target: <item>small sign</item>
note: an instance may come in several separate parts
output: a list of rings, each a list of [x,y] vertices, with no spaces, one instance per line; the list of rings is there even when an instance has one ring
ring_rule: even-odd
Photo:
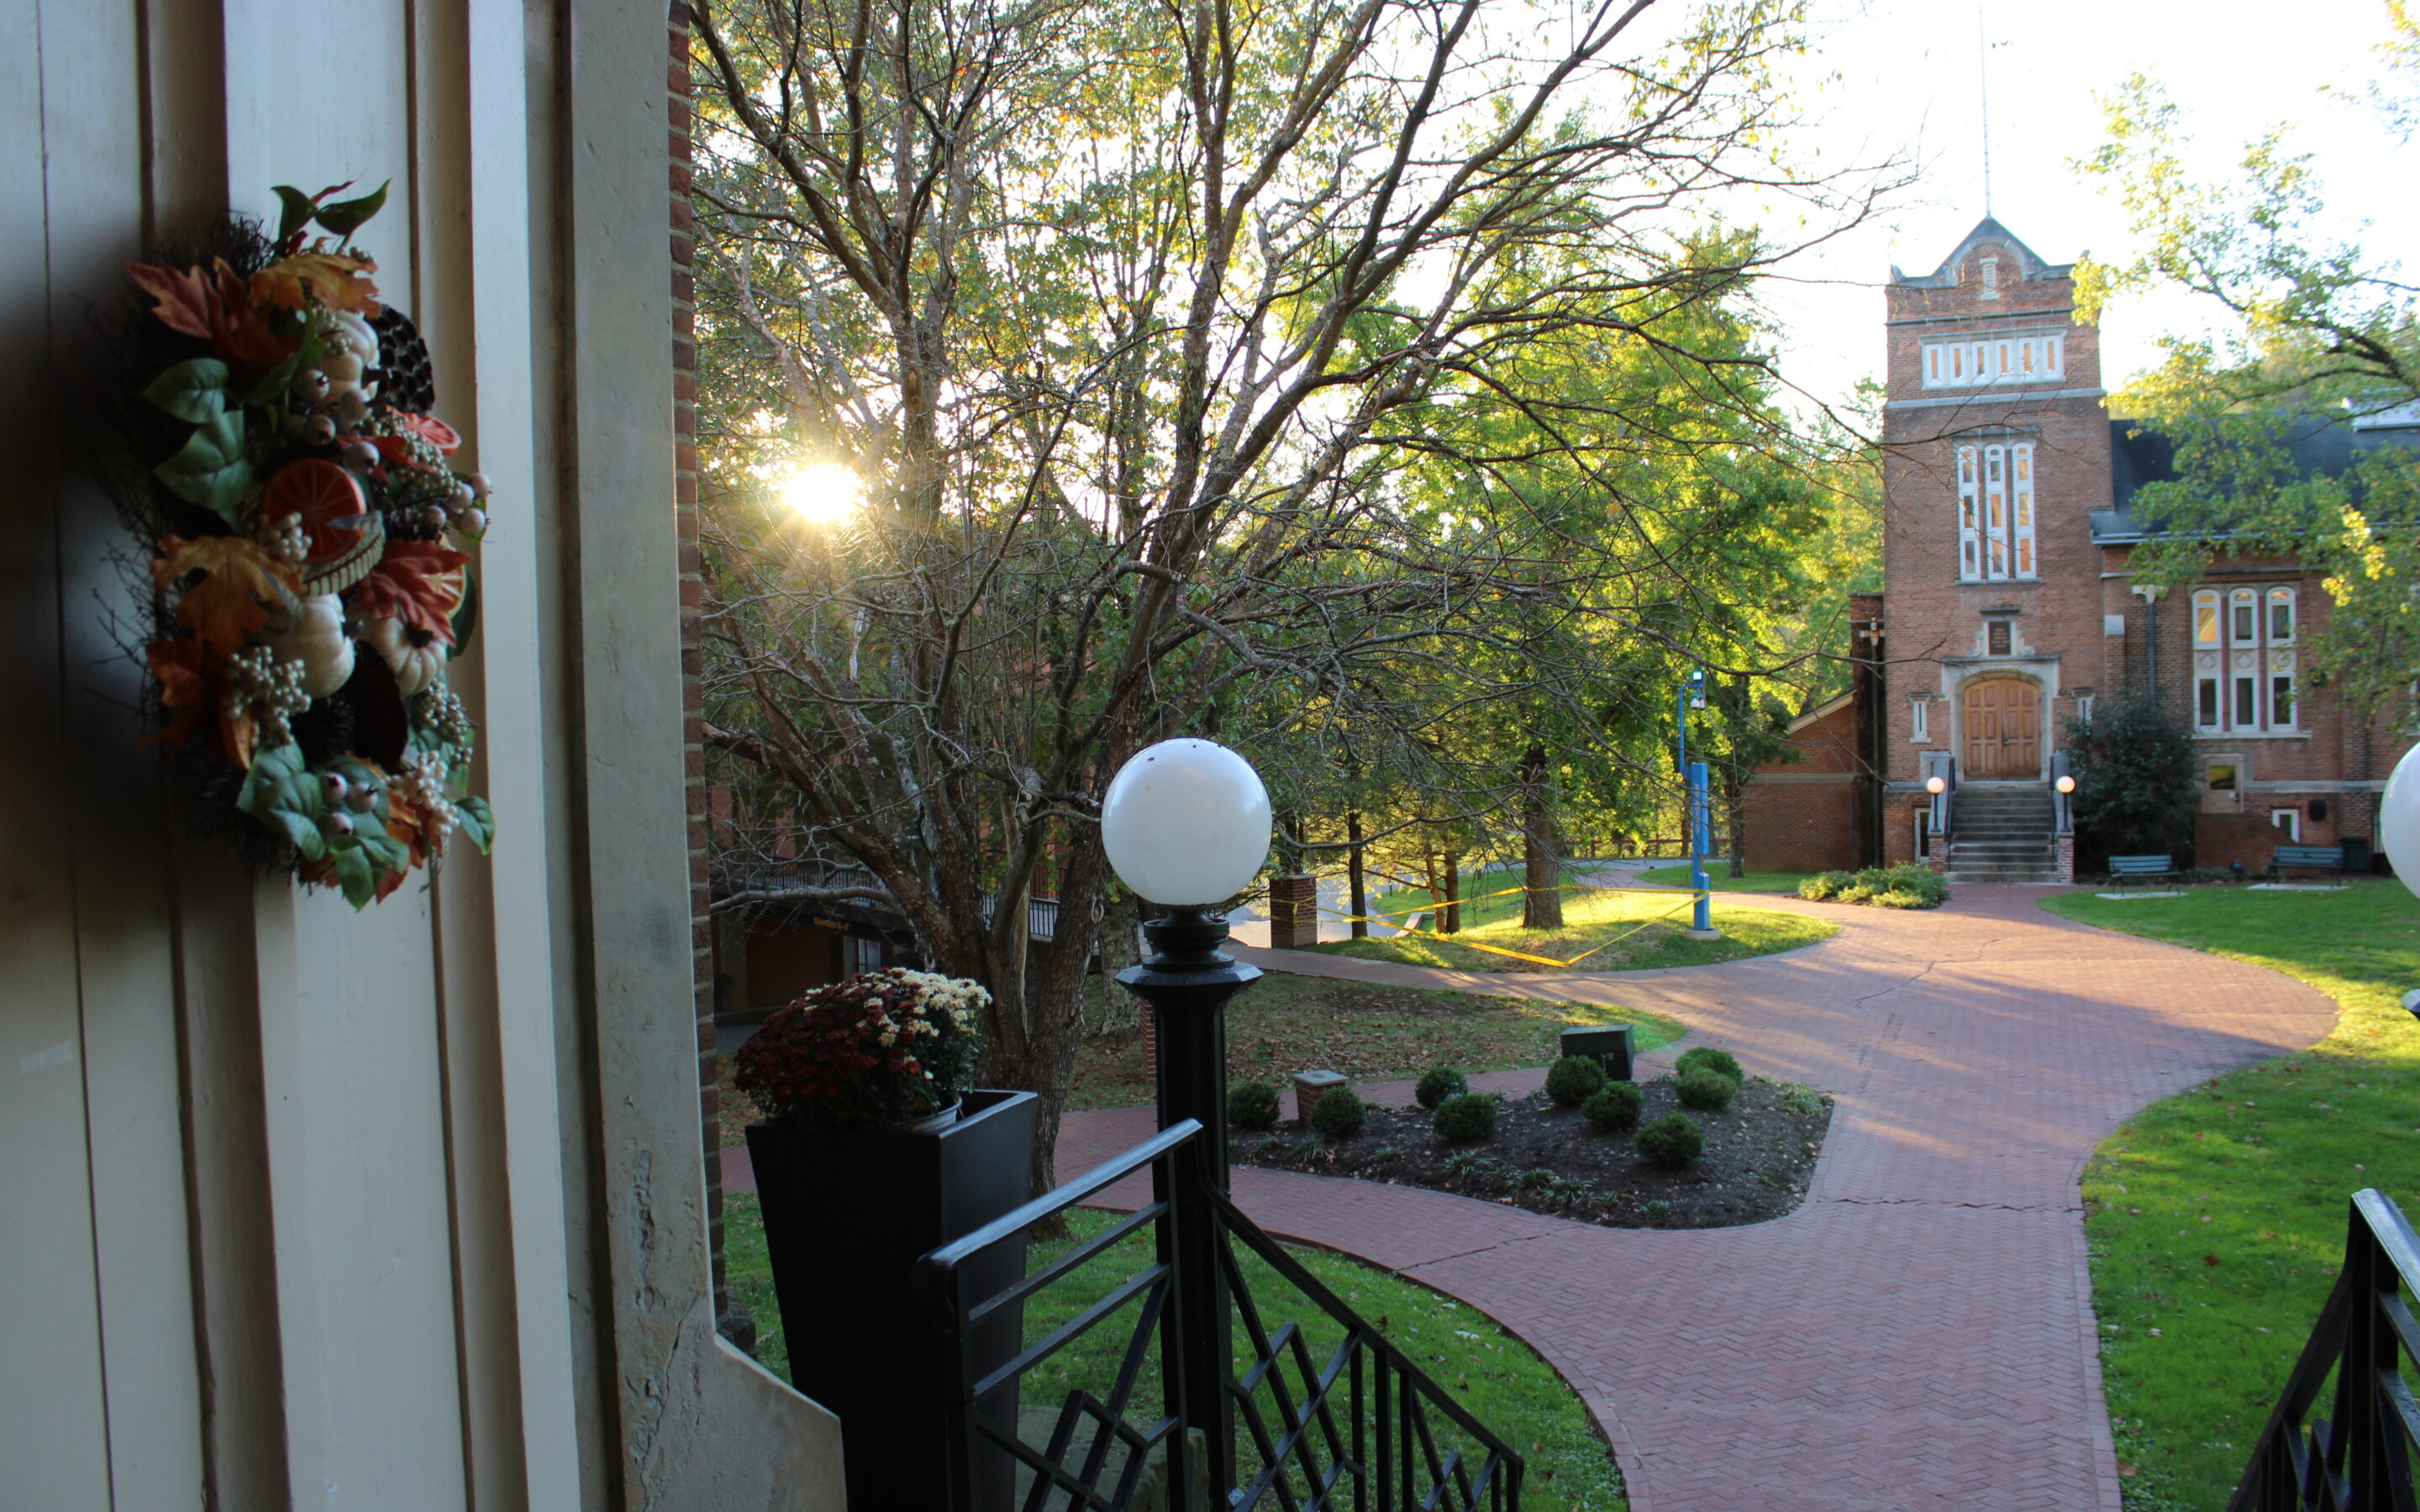
[[[1993,656],[2007,656],[2011,654],[2011,635],[2009,624],[2004,620],[1995,620],[1989,623],[1987,629],[1987,644],[1988,654]]]

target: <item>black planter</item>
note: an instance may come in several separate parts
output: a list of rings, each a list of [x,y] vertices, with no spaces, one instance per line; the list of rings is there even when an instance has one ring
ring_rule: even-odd
[[[1039,1109],[1032,1092],[970,1091],[958,1120],[930,1133],[905,1129],[819,1131],[766,1123],[750,1125],[747,1134],[795,1387],[839,1415],[843,1433],[848,1506],[852,1512],[924,1512],[949,1505],[942,1420],[943,1345],[927,1305],[912,1289],[916,1259],[1027,1201]],[[1021,1347],[1022,1308],[1009,1307],[988,1319],[974,1339],[981,1367],[1006,1362]],[[978,1260],[970,1274],[970,1292],[979,1296],[1012,1284],[1023,1274],[1023,1243],[1012,1241]],[[1013,1498],[1013,1461],[1002,1456],[979,1469],[978,1506],[1006,1507]],[[1005,1432],[1016,1431],[1015,1391],[1002,1390],[985,1405]]]

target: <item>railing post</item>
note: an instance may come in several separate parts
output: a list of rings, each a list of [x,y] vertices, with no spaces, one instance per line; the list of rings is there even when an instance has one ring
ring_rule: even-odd
[[[1198,907],[1178,909],[1143,926],[1155,955],[1120,974],[1117,980],[1150,1005],[1158,1051],[1157,1108],[1161,1129],[1189,1118],[1201,1123],[1203,1134],[1167,1163],[1158,1196],[1168,1202],[1172,1231],[1173,1323],[1184,1343],[1169,1365],[1169,1394],[1183,1427],[1203,1432],[1214,1477],[1223,1491],[1236,1485],[1233,1410],[1228,1389],[1233,1357],[1232,1314],[1220,1253],[1223,1238],[1217,1200],[1228,1192],[1225,1007],[1229,998],[1261,976],[1259,968],[1237,963],[1218,948],[1229,937],[1225,918]]]

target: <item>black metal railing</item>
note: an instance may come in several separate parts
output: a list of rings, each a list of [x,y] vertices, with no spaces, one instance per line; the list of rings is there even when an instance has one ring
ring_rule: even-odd
[[[1220,1194],[1208,1204],[1219,1275],[1185,1274],[1176,1227],[1187,1216],[1164,1196],[1202,1127],[1189,1119],[920,1261],[920,1280],[941,1320],[950,1360],[945,1403],[954,1512],[1126,1512],[1147,1506],[1177,1512],[1347,1509],[1357,1512],[1517,1512],[1524,1466],[1518,1455]],[[1062,1247],[1038,1246],[1024,1277],[985,1296],[968,1295],[969,1269],[985,1254],[1066,1216],[1088,1198],[1147,1168],[1155,1174],[1155,1200]],[[1186,1422],[1183,1383],[1190,1353],[1227,1350],[1223,1412],[1217,1422]],[[1225,1293],[1234,1337],[1187,1337],[1183,1289],[1206,1284]],[[985,1322],[1027,1309],[1023,1348],[985,1358]],[[1084,1380],[1051,1375],[1052,1364],[1087,1352],[1095,1369]],[[1148,1239],[1151,1252],[1127,1266],[1115,1258]],[[1079,1293],[1052,1304],[1054,1288]]]
[[[2352,1197],[2344,1265],[2232,1500],[2231,1512],[2414,1512],[2411,1452],[2420,1442],[2420,1406],[2400,1372],[2403,1357],[2420,1357],[2420,1331],[2408,1299],[2420,1275],[2420,1238],[2392,1199],[2373,1188]],[[2332,1375],[2335,1381],[2333,1414],[2323,1419],[2310,1416]]]

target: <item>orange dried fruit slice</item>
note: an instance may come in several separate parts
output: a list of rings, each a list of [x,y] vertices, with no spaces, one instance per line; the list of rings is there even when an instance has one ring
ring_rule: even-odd
[[[309,458],[290,463],[277,471],[266,486],[260,509],[271,521],[299,514],[310,545],[306,563],[316,566],[337,562],[362,546],[369,519],[365,496],[357,480],[343,467],[326,459]]]

